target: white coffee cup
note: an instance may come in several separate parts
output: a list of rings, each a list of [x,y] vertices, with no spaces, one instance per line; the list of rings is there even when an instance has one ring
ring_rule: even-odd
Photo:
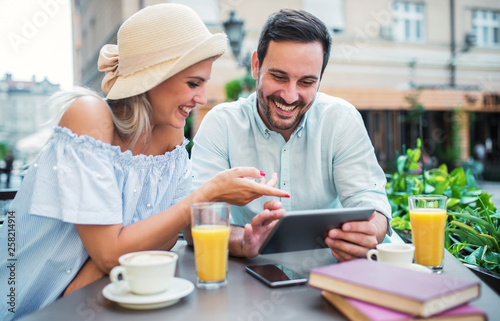
[[[178,257],[176,253],[165,251],[141,251],[126,254],[119,257],[119,261],[120,265],[113,268],[110,273],[110,280],[117,284],[125,285],[130,292],[141,295],[149,295],[159,293],[167,290],[171,280],[174,276],[175,272],[176,264]],[[118,278],[121,274],[123,281]]]
[[[376,257],[376,261],[402,266],[411,265],[413,261],[415,248],[413,244],[399,243],[381,243],[376,246],[376,249],[372,249],[367,252],[367,259],[373,261],[372,255]]]

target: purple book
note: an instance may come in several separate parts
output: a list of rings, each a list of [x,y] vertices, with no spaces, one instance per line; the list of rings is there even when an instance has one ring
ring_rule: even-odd
[[[360,259],[321,267],[310,270],[309,285],[324,290],[413,315],[426,317],[456,307],[478,297],[480,293],[480,283],[475,280],[466,279],[437,274],[428,274],[379,262],[370,261],[365,259]]]

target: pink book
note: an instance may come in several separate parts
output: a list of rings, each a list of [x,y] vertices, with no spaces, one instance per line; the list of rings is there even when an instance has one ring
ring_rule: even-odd
[[[354,299],[342,296],[326,291],[322,291],[322,296],[342,313],[350,320],[355,321],[409,321],[413,320],[458,321],[485,321],[486,317],[484,312],[469,304],[465,304],[423,319],[424,318],[417,317],[404,313],[392,310]]]

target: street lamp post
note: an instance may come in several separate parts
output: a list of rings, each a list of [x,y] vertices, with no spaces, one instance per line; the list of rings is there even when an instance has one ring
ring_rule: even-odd
[[[250,53],[247,53],[242,59],[240,56],[242,46],[244,38],[246,34],[244,27],[244,20],[236,18],[236,12],[231,9],[229,19],[223,22],[224,31],[227,34],[232,53],[238,65],[246,68],[247,72],[250,72],[251,66],[251,62]]]

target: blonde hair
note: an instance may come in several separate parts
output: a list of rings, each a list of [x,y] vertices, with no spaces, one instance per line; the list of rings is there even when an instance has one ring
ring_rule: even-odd
[[[127,98],[115,100],[107,99],[107,103],[112,113],[113,121],[114,126],[120,138],[129,141],[129,149],[132,149],[136,144],[142,133],[147,133],[146,139],[150,140],[151,130],[150,120],[152,115],[152,107],[146,92],[138,95]]]
[[[76,86],[70,90],[60,91],[52,95],[49,101],[49,106],[59,106],[59,111],[57,119],[60,120],[62,116],[69,106],[77,99],[81,97],[90,96],[103,101],[110,111],[114,128],[120,138],[128,143],[127,149],[132,149],[135,145],[143,133],[147,133],[145,138],[149,140],[151,133],[151,128],[150,119],[152,115],[152,107],[146,92],[141,94],[127,98],[116,100],[105,99],[93,90],[86,88]]]

